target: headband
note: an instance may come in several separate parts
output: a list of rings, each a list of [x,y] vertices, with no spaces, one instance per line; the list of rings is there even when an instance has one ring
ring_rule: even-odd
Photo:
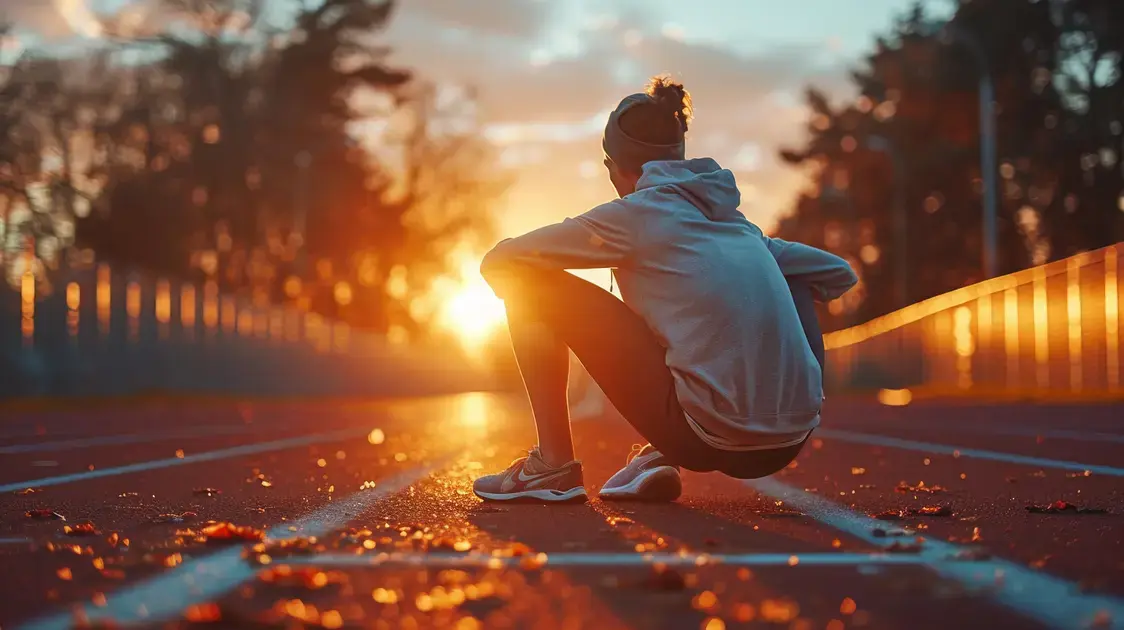
[[[635,173],[640,173],[644,164],[651,161],[680,160],[685,159],[685,142],[681,140],[673,144],[650,144],[633,138],[625,133],[619,124],[623,114],[637,105],[646,104],[656,105],[656,101],[650,95],[639,93],[626,97],[610,115],[603,135],[603,148],[606,155],[621,169]]]

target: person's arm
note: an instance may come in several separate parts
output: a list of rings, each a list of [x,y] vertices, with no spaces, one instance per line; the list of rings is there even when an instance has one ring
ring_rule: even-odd
[[[828,252],[800,243],[765,237],[768,250],[773,254],[784,276],[791,281],[798,281],[808,287],[818,301],[824,302],[839,298],[857,283],[858,279],[854,271],[844,259]]]
[[[640,227],[635,209],[626,206],[617,200],[602,205],[574,218],[568,218],[559,223],[539,228],[521,236],[500,241],[483,259],[482,268],[515,263],[550,269],[582,269],[618,267],[629,259],[635,249]]]

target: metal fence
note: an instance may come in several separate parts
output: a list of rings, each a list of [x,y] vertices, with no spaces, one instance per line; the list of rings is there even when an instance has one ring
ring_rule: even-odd
[[[1007,393],[1021,395],[1124,395],[1121,385],[1121,259],[1124,254],[1124,242],[1109,247],[993,279],[926,300],[858,326],[825,335],[827,358],[825,384],[829,390],[882,389],[892,394],[913,388],[940,393]]]
[[[411,395],[491,388],[489,377],[465,362],[456,353],[391,344],[384,336],[350,329],[347,325],[296,309],[253,304],[249,299],[220,293],[216,285],[176,282],[142,273],[115,270],[105,263],[63,273],[50,296],[36,295],[35,279],[27,275],[18,291],[0,290],[0,398],[33,396],[116,395],[156,391],[184,393],[255,395]]]

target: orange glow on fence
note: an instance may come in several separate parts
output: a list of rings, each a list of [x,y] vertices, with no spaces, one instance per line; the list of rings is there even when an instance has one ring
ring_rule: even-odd
[[[1041,266],[1034,269],[1033,298],[1034,353],[1036,364],[1036,382],[1039,387],[1047,387],[1049,383],[1049,348],[1048,313],[1046,279],[1045,269]]]
[[[980,297],[977,301],[977,328],[979,341],[978,344],[985,351],[989,349],[991,341],[992,315],[992,295],[986,295]]]
[[[75,282],[71,282],[67,285],[66,296],[66,303],[69,311],[77,311],[80,306],[80,286]]]
[[[215,329],[219,324],[218,286],[214,281],[207,281],[204,286],[203,315],[203,324],[209,329]]]
[[[98,265],[95,293],[95,298],[99,330],[104,334],[107,330],[109,325],[111,309],[111,271],[108,265],[104,263]]]
[[[1081,319],[1082,315],[1080,277],[1080,260],[1077,256],[1068,260],[1067,269],[1067,313],[1068,335],[1068,349],[1070,369],[1070,388],[1075,391],[1081,390],[1083,384],[1082,355],[1082,330]]]
[[[1124,244],[1118,244],[974,284],[915,304],[860,325],[825,335],[825,347],[830,351],[848,348],[843,361],[829,363],[829,369],[845,380],[852,378],[856,361],[872,361],[883,374],[912,369],[907,362],[919,359],[922,368],[920,386],[945,386],[953,373],[960,388],[1001,386],[1013,390],[1039,390],[1067,385],[1071,391],[1121,391],[1121,368],[1119,263]],[[884,343],[864,344],[867,340],[890,331],[905,344],[915,347],[922,355],[903,356],[887,351]],[[1098,290],[1103,273],[1105,310],[1089,308],[1094,285]],[[1096,339],[1086,339],[1103,324],[1106,336]],[[1106,348],[1103,368],[1099,348]],[[1000,371],[1005,362],[1005,377]]]
[[[170,322],[171,316],[171,303],[170,286],[168,280],[160,280],[156,282],[155,297],[155,315],[158,322],[162,324],[166,324]]]
[[[128,318],[128,333],[130,338],[135,338],[139,332],[139,319],[141,308],[141,287],[136,281],[131,281],[127,283],[126,292],[126,311]]]
[[[233,332],[236,326],[237,312],[236,306],[233,297],[227,296],[220,297],[221,305],[221,324],[223,332]]]
[[[267,314],[259,311],[253,312],[253,329],[255,336],[262,338],[267,336],[269,328],[269,320]]]
[[[956,363],[958,383],[959,387],[965,389],[972,386],[972,357],[975,351],[975,343],[972,333],[972,316],[971,309],[965,306],[957,308],[954,314],[954,331],[953,331],[955,350],[957,357]]]
[[[21,275],[21,331],[25,340],[29,340],[33,337],[34,333],[35,301],[36,297],[36,278],[32,271],[28,270]]]
[[[66,295],[66,301],[68,310],[67,315],[67,325],[68,333],[72,338],[78,334],[79,321],[80,293],[80,286],[75,282],[71,282],[67,284]]]
[[[274,309],[270,312],[269,331],[269,336],[274,339],[280,339],[283,333],[284,319],[284,313],[278,309]]]
[[[1014,386],[1018,383],[1020,369],[1019,362],[1019,322],[1017,289],[1012,288],[1004,291],[1004,317],[1005,349],[1007,360],[1006,378],[1009,386]]]
[[[237,330],[238,334],[245,336],[251,335],[253,331],[253,314],[247,309],[243,309],[237,316]],[[233,308],[233,299],[231,302]]]
[[[127,314],[130,319],[135,319],[139,318],[141,309],[141,289],[138,283],[134,281],[130,281],[127,285],[126,294],[126,310]]]
[[[1105,307],[1107,356],[1106,360],[1107,388],[1114,391],[1120,387],[1120,375],[1119,312],[1118,271],[1118,256],[1116,250],[1110,248],[1105,255],[1106,272],[1105,277]]]
[[[194,328],[196,321],[196,293],[194,285],[186,284],[181,287],[180,304],[180,315],[182,327],[186,329]]]

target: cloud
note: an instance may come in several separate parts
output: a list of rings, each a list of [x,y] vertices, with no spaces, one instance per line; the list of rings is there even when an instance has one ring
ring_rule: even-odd
[[[445,27],[470,31],[478,35],[498,35],[520,37],[532,36],[544,28],[552,12],[552,4],[544,0],[488,0],[481,2],[458,0],[408,0],[397,7],[398,11],[404,11],[423,18],[432,23]]]
[[[73,34],[73,30],[62,17],[55,3],[45,0],[0,0],[0,18],[14,26],[17,30],[33,32],[47,39],[54,39]]]
[[[415,67],[421,76],[470,84],[476,87],[490,139],[507,146],[505,164],[519,164],[519,179],[511,192],[505,226],[512,233],[583,211],[613,194],[600,169],[600,134],[605,116],[625,94],[640,90],[650,75],[669,72],[685,83],[695,99],[696,117],[687,148],[691,155],[711,155],[734,170],[743,189],[743,212],[767,229],[789,205],[806,176],[779,162],[777,150],[801,142],[806,121],[802,93],[809,82],[837,95],[848,93],[848,61],[830,53],[825,44],[786,44],[752,53],[708,39],[686,39],[651,12],[569,16],[555,14],[550,28],[543,27],[541,13],[531,12],[537,3],[506,2],[510,9],[527,11],[519,17],[506,15],[509,24],[528,24],[526,32],[507,28],[499,38],[464,30],[464,23],[450,29],[450,18],[436,15],[432,6],[421,12],[404,2],[388,32],[394,62]],[[472,19],[490,27],[493,15],[503,11],[480,3]]]

